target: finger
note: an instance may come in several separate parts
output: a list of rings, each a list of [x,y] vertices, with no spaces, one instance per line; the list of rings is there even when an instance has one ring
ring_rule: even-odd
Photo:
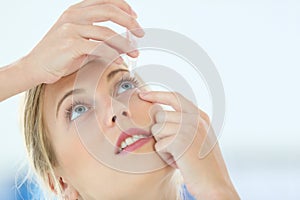
[[[155,145],[155,149],[159,155],[162,159],[163,160],[169,165],[173,167],[173,168],[177,168],[178,169],[177,163],[175,161],[171,153],[166,152],[164,151],[160,151],[162,150],[158,148],[162,148],[160,146],[161,143],[156,143]]]
[[[96,5],[89,7],[84,8],[72,18],[76,21],[75,22],[84,20],[86,24],[87,23],[91,23],[98,22],[111,21],[124,27],[125,27],[132,32],[135,36],[140,37],[144,36],[144,32],[139,24],[134,17],[131,16],[119,8],[113,5],[109,4],[103,4],[101,5]]]
[[[178,93],[174,92],[154,91],[144,91],[138,94],[144,100],[149,101],[154,103],[158,103],[171,106],[172,107],[177,111],[188,112],[193,113],[199,109],[191,102]]]
[[[198,112],[197,114],[191,113],[185,113],[173,111],[159,110],[154,115],[155,122],[161,124],[165,123],[169,123],[186,124],[193,125],[196,127],[197,127],[197,123],[200,122],[199,116]]]
[[[126,1],[122,0],[86,0],[72,6],[74,8],[81,8],[95,5],[104,4],[112,4],[118,7],[130,15],[134,16],[136,19],[137,15],[133,10],[131,7]]]
[[[186,151],[191,145],[194,142],[197,135],[195,132],[192,134],[175,134],[168,136],[162,138],[156,141],[155,148],[155,149],[161,153],[171,153],[175,161],[182,155],[186,152]],[[193,133],[191,132],[186,132],[189,133]],[[186,128],[189,129],[189,127]]]
[[[172,153],[170,152],[169,152],[167,148],[172,144],[175,139],[175,137],[173,136],[169,136],[171,137],[166,137],[161,140],[157,141],[155,145],[155,149],[158,151]]]
[[[76,63],[77,63],[79,64],[75,66],[79,66],[79,68],[76,68],[78,69],[90,62],[94,60],[99,59],[99,56],[89,55],[84,55],[86,56],[82,56],[82,58],[78,59],[76,59]],[[118,65],[120,65],[124,63],[124,60],[120,57],[113,62],[117,64]],[[105,63],[103,64],[110,65],[111,63],[111,61],[103,59],[100,59]],[[75,72],[76,70],[76,69],[74,70]]]
[[[180,129],[181,125],[176,123],[157,123],[153,125],[150,130],[152,134],[157,141],[161,140],[163,138],[172,136],[177,134],[177,133]]]
[[[178,143],[178,140],[184,143],[190,143],[193,139],[197,133],[197,126],[185,124],[170,123],[168,122],[161,124],[157,123],[152,126],[150,130],[156,141],[159,141],[165,138],[170,137],[176,136],[176,139]]]
[[[79,53],[78,57],[84,55],[86,55],[94,57],[99,57],[103,58],[107,60],[116,62],[119,64],[121,64],[123,60],[122,59],[117,51],[109,46],[103,42],[99,42],[83,40],[81,41],[74,44],[74,45],[76,48],[75,52],[79,52]]]
[[[82,25],[74,24],[74,28],[82,38],[91,39],[104,42],[119,52],[119,54],[125,53],[130,56],[136,58],[139,54],[139,53],[135,48],[130,42],[130,41],[115,32],[109,28],[100,26],[88,25]]]
[[[163,110],[159,110],[159,111],[155,113],[154,118],[156,123],[163,123],[167,122],[176,123],[180,123],[182,120],[182,114],[183,114],[182,112],[170,111]]]

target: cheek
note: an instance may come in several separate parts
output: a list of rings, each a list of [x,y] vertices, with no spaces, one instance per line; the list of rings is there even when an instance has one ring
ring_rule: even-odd
[[[81,141],[76,132],[76,128],[70,127],[70,131],[67,133],[62,133],[69,136],[68,137],[62,136],[54,138],[55,144],[53,145],[58,162],[58,165],[62,172],[62,175],[66,177],[69,182],[76,188],[81,191],[92,192],[90,191],[96,184],[102,188],[107,184],[111,183],[107,182],[98,181],[103,179],[103,177],[109,176],[106,180],[113,175],[113,171],[109,170],[91,155],[94,152],[88,152],[94,150],[92,149],[86,148],[83,144],[84,141]]]
[[[85,163],[89,163],[92,159],[83,144],[80,138],[81,134],[85,130],[80,130],[79,124],[72,123],[68,124],[62,120],[59,120],[50,125],[50,133],[51,143],[56,157],[58,161],[58,166],[66,172],[66,173],[75,174],[84,168]]]
[[[53,137],[53,141],[55,141],[53,147],[59,163],[59,165],[62,169],[66,169],[64,171],[72,173],[77,171],[80,170],[82,163],[86,163],[87,162],[89,158],[87,153],[77,135],[75,128],[71,127],[69,132],[64,132],[66,131],[60,132],[58,130],[59,135],[56,135],[56,137]]]

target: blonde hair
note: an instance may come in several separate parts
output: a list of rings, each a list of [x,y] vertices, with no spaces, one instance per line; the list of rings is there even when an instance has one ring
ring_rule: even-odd
[[[29,159],[33,168],[38,176],[45,187],[43,188],[51,189],[45,193],[50,194],[50,190],[53,192],[54,191],[58,198],[63,198],[61,185],[54,172],[54,167],[58,166],[58,162],[51,144],[51,138],[48,137],[49,135],[42,116],[44,98],[45,84],[41,84],[33,88],[26,92],[24,101],[23,130],[25,139],[25,143]],[[177,200],[181,200],[181,187],[183,180],[179,170],[176,170],[172,177],[168,195],[169,194],[176,194]]]
[[[55,192],[58,196],[61,196],[62,192],[59,182],[56,177],[54,172],[54,168],[57,164],[57,160],[54,153],[51,143],[51,139],[49,138],[47,133],[48,131],[46,127],[44,122],[42,113],[43,107],[43,100],[44,96],[45,84],[41,84],[27,91],[25,95],[24,106],[23,125],[23,129],[25,141],[27,152],[30,162],[36,173],[41,180],[45,187]]]

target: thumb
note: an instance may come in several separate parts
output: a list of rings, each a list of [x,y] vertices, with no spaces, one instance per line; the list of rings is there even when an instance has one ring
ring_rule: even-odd
[[[158,141],[156,143],[154,146],[156,151],[158,154],[166,163],[174,168],[178,169],[178,167],[175,160],[174,159],[173,155],[169,152],[167,146],[171,143],[172,139],[171,137],[167,137],[169,138],[165,138]]]

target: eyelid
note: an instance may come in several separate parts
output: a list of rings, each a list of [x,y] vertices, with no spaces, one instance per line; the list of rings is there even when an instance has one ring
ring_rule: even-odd
[[[72,118],[69,120],[73,121],[90,110],[91,109],[87,106],[82,104],[77,104],[79,105],[74,106],[71,112],[70,118]],[[79,114],[76,112],[76,109],[81,107],[85,107],[83,108],[86,109],[83,113],[79,113]],[[77,116],[76,115],[74,119],[74,115],[75,115],[78,114]]]
[[[88,111],[94,108],[94,106],[93,106],[85,101],[86,100],[75,100],[70,104],[69,104],[67,108],[65,110],[65,118],[69,123],[73,121],[72,119],[71,121],[72,112],[74,112],[74,110],[77,106],[82,105],[88,108],[87,112]]]
[[[122,75],[121,80],[118,80],[114,85],[112,93],[112,96],[118,96],[116,94],[117,88],[119,88],[121,83],[124,81],[124,75]]]
[[[115,83],[113,93],[112,91],[112,96],[118,96],[118,94],[116,94],[117,89],[121,86],[122,83],[126,81],[130,82],[136,87],[138,87],[140,84],[137,78],[135,77],[131,77],[129,73],[130,72],[126,72],[126,73],[122,75],[121,80],[117,81],[117,83]]]

